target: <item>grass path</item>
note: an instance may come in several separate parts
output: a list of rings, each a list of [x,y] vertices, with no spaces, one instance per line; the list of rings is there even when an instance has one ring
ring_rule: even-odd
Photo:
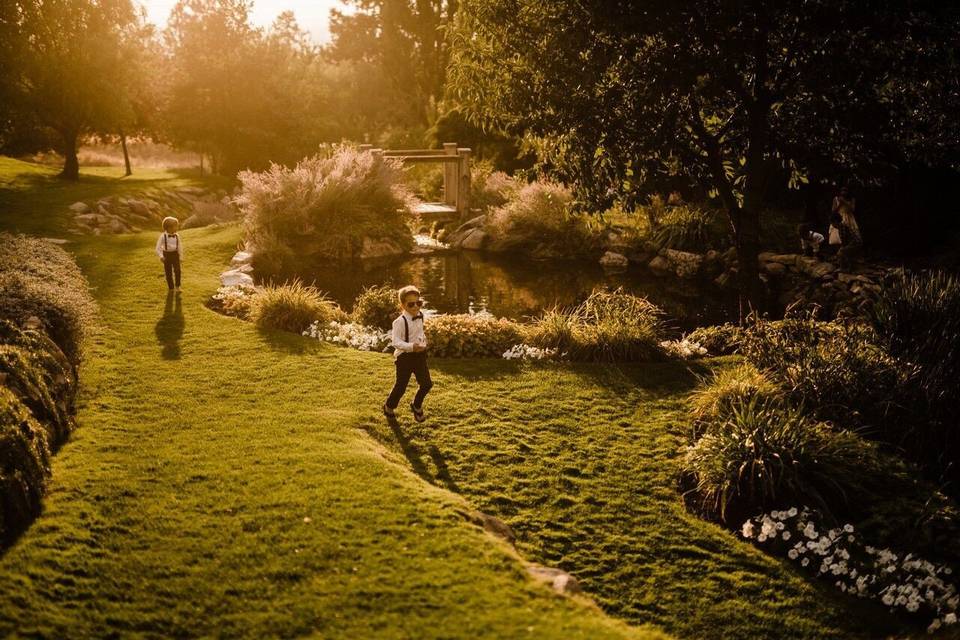
[[[54,483],[42,516],[0,560],[0,637],[179,636],[374,638],[643,638],[659,636],[649,623],[684,638],[800,638],[876,636],[885,616],[809,583],[787,566],[684,512],[674,484],[674,465],[682,434],[682,398],[695,379],[685,366],[641,365],[615,370],[592,366],[524,368],[502,361],[434,361],[433,420],[420,426],[406,418],[393,430],[378,417],[377,408],[393,372],[388,356],[330,347],[292,335],[259,332],[249,324],[214,314],[203,306],[239,237],[235,227],[186,231],[185,290],[180,307],[167,304],[150,234],[83,239],[71,244],[101,303],[102,327],[84,369],[80,429],[54,460]],[[525,557],[571,570],[605,611],[559,596],[529,580],[513,551],[462,518],[466,500],[512,524]],[[51,224],[27,218],[35,207],[26,186],[18,194],[0,193],[0,224],[54,236]],[[49,206],[64,207],[73,193],[37,196]]]

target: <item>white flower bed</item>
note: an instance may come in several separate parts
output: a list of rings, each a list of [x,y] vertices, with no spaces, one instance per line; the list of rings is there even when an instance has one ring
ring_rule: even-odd
[[[350,322],[343,322],[331,321],[326,324],[316,321],[302,334],[321,341],[348,347],[364,351],[387,351],[391,341],[390,333],[374,328],[365,326]]]
[[[503,358],[509,360],[520,360],[524,361],[531,360],[548,360],[555,359],[558,353],[557,349],[541,348],[525,344],[519,344],[512,347],[501,355]]]
[[[669,355],[681,359],[693,359],[707,355],[707,350],[698,343],[684,338],[680,340],[661,341],[659,346]]]
[[[934,616],[927,630],[932,633],[942,626],[956,624],[960,596],[955,585],[946,581],[953,572],[949,567],[936,565],[912,554],[901,556],[887,549],[878,549],[862,543],[850,524],[825,530],[817,526],[815,511],[793,507],[785,511],[774,511],[746,520],[741,529],[741,535],[787,557],[821,576],[833,580],[840,591],[861,597],[879,600],[892,610],[901,609],[914,614],[921,610]]]

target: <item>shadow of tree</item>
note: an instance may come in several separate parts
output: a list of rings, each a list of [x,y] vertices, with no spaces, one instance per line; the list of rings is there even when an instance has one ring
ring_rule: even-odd
[[[182,297],[171,290],[167,295],[163,314],[155,326],[155,333],[158,341],[161,346],[161,355],[164,359],[171,360],[179,359],[181,354],[180,341],[184,333],[185,323],[182,307]]]

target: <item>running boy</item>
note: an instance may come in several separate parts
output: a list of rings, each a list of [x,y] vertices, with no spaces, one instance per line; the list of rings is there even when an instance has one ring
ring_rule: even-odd
[[[164,266],[165,275],[169,290],[181,291],[181,269],[182,243],[178,234],[179,222],[175,217],[165,217],[162,222],[163,231],[156,244],[156,252]]]
[[[416,287],[410,285],[402,288],[398,291],[401,314],[394,321],[392,327],[392,342],[396,373],[396,380],[393,388],[382,408],[384,414],[389,418],[395,417],[395,410],[406,390],[411,374],[415,376],[419,387],[413,401],[410,405],[417,423],[426,420],[422,406],[423,400],[432,387],[432,382],[427,365],[427,349],[420,293]]]

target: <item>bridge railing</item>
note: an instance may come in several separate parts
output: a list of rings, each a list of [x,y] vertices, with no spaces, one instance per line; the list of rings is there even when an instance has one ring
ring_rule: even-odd
[[[437,162],[444,164],[444,200],[442,204],[453,208],[461,219],[467,217],[469,212],[471,183],[471,149],[458,147],[457,143],[444,143],[442,149],[404,149],[390,150],[375,148],[371,145],[360,145],[360,149],[387,157],[397,158],[406,163]]]

